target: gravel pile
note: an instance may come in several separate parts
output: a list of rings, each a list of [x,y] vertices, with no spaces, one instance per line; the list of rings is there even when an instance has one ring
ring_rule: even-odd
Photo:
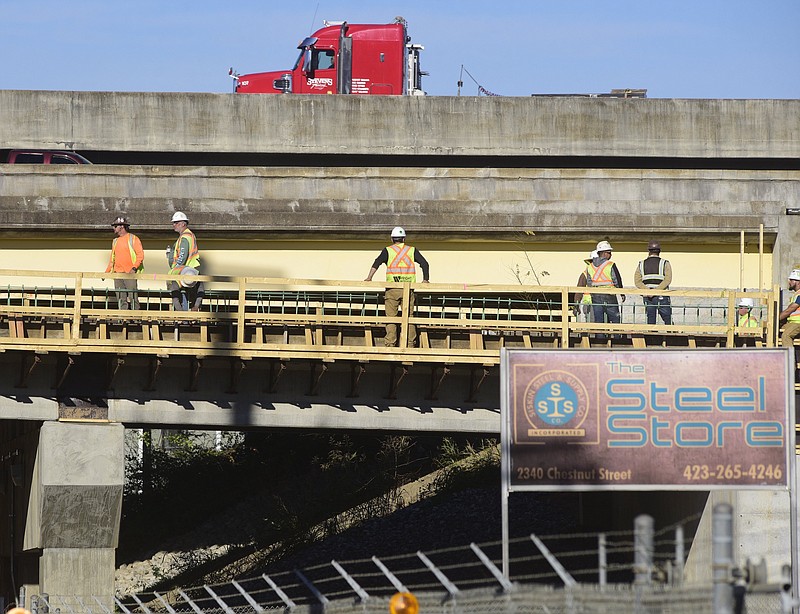
[[[361,525],[303,549],[270,567],[269,572],[314,566],[334,559],[338,561],[377,558],[422,551],[427,553],[447,548],[466,547],[472,542],[481,543],[500,541],[502,533],[500,492],[495,488],[474,488],[429,499],[399,510],[387,517],[370,519]],[[545,535],[569,531],[576,524],[574,496],[558,494],[520,493],[509,498],[510,533],[512,537],[535,533]]]
[[[242,575],[251,576],[325,564],[334,559],[341,562],[414,553],[418,550],[428,553],[447,548],[468,548],[470,543],[499,542],[502,534],[500,489],[499,484],[450,492],[426,498],[426,487],[436,475],[432,475],[408,487],[401,499],[416,502],[383,517],[373,517],[330,537],[300,548],[278,561],[265,566],[252,562],[265,559],[255,554],[237,563],[218,564],[216,576],[241,575],[238,570],[249,569]],[[264,541],[265,521],[258,496],[238,503],[219,517],[211,519],[199,527],[160,545],[160,551],[119,567],[115,577],[116,594],[122,596],[149,589],[161,580],[172,578],[186,570],[188,562],[196,564],[224,557],[238,544]],[[512,537],[536,533],[542,535],[567,532],[575,525],[576,495],[559,493],[516,493],[509,498],[510,533]],[[198,583],[189,579],[190,585]]]

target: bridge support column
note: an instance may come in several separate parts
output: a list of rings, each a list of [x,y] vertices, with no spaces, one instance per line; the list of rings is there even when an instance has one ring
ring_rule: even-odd
[[[712,550],[713,543],[712,524],[714,506],[722,503],[731,505],[734,513],[733,519],[734,565],[744,565],[748,558],[755,561],[761,558],[766,562],[769,582],[779,582],[782,566],[792,560],[789,528],[791,523],[791,504],[788,492],[772,491],[746,491],[720,490],[710,493],[686,562],[685,575],[688,584],[709,584],[713,581]]]
[[[96,604],[95,597],[113,611],[115,551],[118,542],[124,478],[124,427],[120,424],[96,424],[65,422],[45,422],[41,427],[30,492],[22,550],[40,550],[39,567],[39,591],[50,595],[54,608],[68,604],[74,609],[80,608],[80,601]]]

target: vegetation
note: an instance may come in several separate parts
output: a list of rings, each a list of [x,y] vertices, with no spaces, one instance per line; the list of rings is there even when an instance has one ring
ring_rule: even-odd
[[[370,517],[381,516],[411,502],[401,500],[401,487],[435,471],[436,477],[424,496],[499,480],[499,450],[496,441],[471,438],[341,433],[330,434],[285,432],[249,433],[237,442],[227,442],[219,448],[202,444],[202,437],[183,434],[169,435],[167,447],[153,446],[149,434],[145,431],[142,457],[132,452],[128,461],[118,560],[119,564],[150,558],[154,553],[174,548],[190,552],[172,570],[154,569],[165,581],[177,572],[205,576],[249,555],[248,567],[284,556],[299,547],[341,531]],[[228,545],[225,556],[211,555],[208,546]]]

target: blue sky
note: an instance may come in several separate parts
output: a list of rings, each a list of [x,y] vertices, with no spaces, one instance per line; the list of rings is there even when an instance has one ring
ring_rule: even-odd
[[[469,0],[310,0],[306,2],[239,0],[111,0],[0,0],[0,37],[4,50],[0,71],[0,89],[210,92],[231,92],[230,66],[243,73],[290,68],[295,59],[297,42],[321,25],[323,19],[345,19],[352,23],[390,23],[398,14],[407,19],[413,42],[424,44],[422,68],[430,73],[423,85],[430,95],[455,95],[462,66],[486,89],[501,95],[525,96],[535,93],[600,93],[616,88],[647,88],[649,98],[800,98],[800,0],[507,0],[500,2]],[[464,72],[462,95],[477,95],[477,84]]]

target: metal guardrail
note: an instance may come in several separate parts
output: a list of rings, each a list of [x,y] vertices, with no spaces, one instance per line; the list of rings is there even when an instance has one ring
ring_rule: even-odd
[[[206,282],[208,296],[200,312],[172,311],[168,283],[175,280],[174,276],[0,270],[0,347],[10,350],[237,356],[246,359],[257,357],[405,361],[498,364],[500,347],[587,346],[598,343],[646,347],[649,339],[665,345],[708,345],[729,347],[745,343],[775,346],[777,291],[693,290],[652,291],[564,287],[450,284],[411,284],[301,279],[201,276],[192,278]],[[617,324],[578,321],[574,297],[582,293],[628,295],[628,301],[621,304],[622,322]],[[673,301],[673,324],[646,325],[643,306],[634,296],[668,294]],[[407,297],[413,290],[417,309],[394,318],[385,316],[382,295],[383,287],[402,288]],[[138,277],[141,310],[116,310],[116,296],[111,279]],[[735,304],[739,297],[754,298],[761,327],[738,328]],[[390,323],[400,326],[400,348],[382,347],[383,328]],[[419,347],[406,347],[411,324],[419,330]]]

